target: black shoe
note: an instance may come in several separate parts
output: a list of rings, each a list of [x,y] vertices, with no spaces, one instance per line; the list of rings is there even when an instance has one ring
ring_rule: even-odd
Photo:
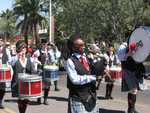
[[[134,113],[140,113],[138,111],[134,110]]]
[[[105,99],[109,99],[109,96],[105,96]]]
[[[128,112],[126,113],[140,113],[137,111],[133,108],[128,108]]]
[[[41,98],[38,98],[37,101],[38,104],[41,104]]]
[[[60,89],[56,88],[55,87],[55,91],[60,91]]]
[[[109,99],[113,100],[114,98],[111,96],[109,96]]]
[[[4,109],[4,107],[1,103],[0,105],[0,109]]]
[[[128,107],[127,113],[134,113],[133,109],[129,108]]]
[[[48,101],[46,100],[45,99],[43,104],[45,105],[49,105]]]

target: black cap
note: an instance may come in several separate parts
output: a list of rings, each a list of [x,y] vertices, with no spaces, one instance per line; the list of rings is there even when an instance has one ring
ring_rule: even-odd
[[[25,40],[18,40],[16,44],[16,52],[18,53],[22,51],[22,49],[26,47],[26,45],[24,41]]]

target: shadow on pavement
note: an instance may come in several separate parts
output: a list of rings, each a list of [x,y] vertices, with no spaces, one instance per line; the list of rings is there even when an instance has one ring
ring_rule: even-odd
[[[17,103],[18,99],[6,99],[3,101],[13,103]]]
[[[18,101],[18,99],[6,99],[3,101],[10,103],[17,103]],[[38,101],[30,101],[29,99],[28,104],[31,105],[38,105],[40,104],[36,102]]]
[[[51,99],[55,99],[57,101],[68,101],[68,98],[62,97],[50,96],[47,98]]]
[[[101,96],[97,96],[97,99],[102,100],[106,100],[106,98]]]
[[[113,110],[105,109],[101,109],[100,107],[99,112],[100,113],[125,113],[125,111]]]
[[[29,101],[28,104],[31,105],[41,105],[36,101]],[[42,103],[41,102],[41,104],[42,104]]]

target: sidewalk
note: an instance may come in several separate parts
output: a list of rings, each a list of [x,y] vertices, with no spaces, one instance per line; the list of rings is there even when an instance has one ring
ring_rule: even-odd
[[[62,89],[58,92],[54,91],[54,87],[52,85],[50,93],[49,94],[48,100],[49,104],[48,106],[42,105],[44,104],[38,105],[32,105],[32,104],[28,106],[27,111],[26,113],[67,113],[68,99],[68,90],[66,87],[66,76],[61,76],[60,79],[59,84],[59,88]],[[100,88],[97,92],[97,105],[100,110],[100,113],[125,113],[127,109],[127,93],[122,93],[120,89],[120,85],[121,85],[118,81],[118,84],[115,84],[114,90],[112,95],[114,98],[114,100],[106,100],[104,99],[105,91],[105,83],[100,84]],[[137,97],[136,109],[140,112],[138,113],[150,113],[150,91],[150,87],[148,90],[141,92],[140,91]],[[15,112],[6,112],[9,113],[18,113],[17,104],[14,99],[14,98],[11,97],[11,93],[7,93],[5,97],[5,103],[4,103],[7,109],[6,110],[9,108],[9,111],[12,110]],[[147,85],[150,85],[150,81],[148,80],[145,81]],[[5,112],[4,112],[0,110],[0,113],[7,113]],[[34,101],[36,101],[35,98]],[[43,103],[43,98],[42,101]]]
[[[126,113],[128,107],[127,98],[127,93],[122,93],[121,90],[121,80],[117,80],[115,84],[114,90],[112,95],[114,96],[114,100],[106,100],[104,99],[105,91],[105,90],[104,91],[104,93],[102,89],[104,89],[105,89],[105,85],[107,83],[103,82],[102,81],[102,85],[100,89],[99,88],[98,97],[98,104],[100,111],[100,113]],[[136,108],[139,112],[140,113],[150,113],[150,105],[146,103],[149,101],[150,103],[149,93],[150,95],[150,80],[146,80],[144,81],[145,83],[145,90],[138,93],[140,94],[137,95],[137,99]],[[145,100],[148,100],[146,102],[145,101]],[[104,84],[104,88],[103,86]],[[141,101],[142,99],[143,101]],[[117,87],[119,88],[116,88]]]
[[[98,100],[98,102],[100,109],[100,113],[126,113],[127,109],[127,102],[123,100],[117,99],[113,99],[115,100]],[[142,104],[139,104],[137,101],[136,108],[139,112],[140,113],[150,113],[150,109],[149,108],[150,106]]]

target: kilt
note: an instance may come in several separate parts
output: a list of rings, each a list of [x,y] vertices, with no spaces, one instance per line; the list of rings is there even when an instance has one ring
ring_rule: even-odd
[[[44,69],[43,73],[43,77],[42,75],[43,79],[42,77],[43,81],[44,85],[43,84],[43,89],[49,89],[53,82],[59,80],[59,71],[58,70],[54,71],[45,71]]]
[[[0,90],[5,90],[6,86],[6,82],[0,82]]]
[[[123,70],[122,83],[122,87],[121,88],[122,92],[130,91],[135,89],[139,89],[139,81],[137,77],[136,76],[136,72],[132,72],[128,70]]]
[[[86,110],[84,106],[81,101],[77,98],[73,97],[70,97],[68,101],[68,113],[99,113],[99,111],[97,107],[95,105],[95,108],[90,112],[86,111]]]

